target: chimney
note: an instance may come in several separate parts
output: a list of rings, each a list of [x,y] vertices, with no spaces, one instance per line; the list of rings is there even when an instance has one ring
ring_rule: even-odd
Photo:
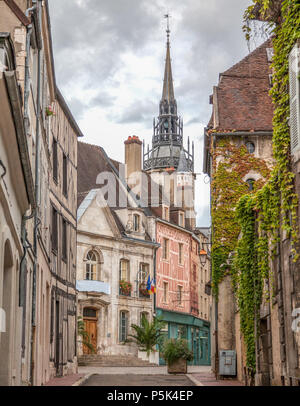
[[[137,172],[141,172],[142,168],[142,143],[137,136],[130,136],[125,142],[125,164],[127,169],[126,178],[127,182],[132,173]]]

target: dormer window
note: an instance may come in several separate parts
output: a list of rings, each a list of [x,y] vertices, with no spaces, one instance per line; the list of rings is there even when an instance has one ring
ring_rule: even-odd
[[[185,217],[183,212],[179,212],[178,217],[178,222],[179,226],[184,227],[185,227]]]
[[[167,221],[169,221],[169,207],[165,206],[163,206],[163,219]]]
[[[136,214],[133,217],[133,228],[134,232],[139,232],[140,230],[140,216]]]

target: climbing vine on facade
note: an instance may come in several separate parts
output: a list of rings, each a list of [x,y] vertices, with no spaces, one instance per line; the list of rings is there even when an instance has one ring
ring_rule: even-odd
[[[252,197],[245,196],[240,199],[237,208],[237,220],[241,226],[242,234],[237,246],[236,255],[234,266],[236,274],[237,296],[241,319],[241,330],[245,340],[247,355],[247,365],[255,371],[255,335],[256,329],[255,318],[262,300],[264,281],[272,279],[270,272],[270,262],[272,255],[276,254],[277,245],[283,232],[290,239],[291,253],[295,262],[297,261],[299,256],[297,252],[298,240],[297,217],[298,199],[294,189],[294,175],[291,168],[289,114],[290,116],[289,97],[289,55],[295,43],[300,37],[300,2],[293,0],[254,0],[254,4],[248,8],[245,14],[245,21],[256,19],[267,21],[272,30],[274,54],[272,66],[273,70],[273,86],[270,93],[275,107],[273,122],[273,155],[275,159],[275,164],[269,180],[263,188],[255,193]],[[247,37],[250,31],[246,29]]]
[[[214,293],[217,297],[218,291],[218,286],[223,278],[230,270],[226,265],[229,254],[235,250],[240,230],[240,225],[235,213],[235,207],[239,200],[244,194],[249,193],[249,185],[245,180],[246,175],[253,170],[260,178],[253,184],[253,193],[262,188],[269,176],[270,170],[264,160],[256,157],[248,152],[245,145],[237,146],[225,139],[220,139],[217,144],[216,148],[211,150],[214,169],[214,175],[211,187],[212,193],[212,208],[213,234],[212,259],[212,277]]]

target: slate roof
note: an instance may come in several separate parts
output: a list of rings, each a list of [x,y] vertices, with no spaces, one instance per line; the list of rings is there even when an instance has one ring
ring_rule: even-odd
[[[269,94],[270,88],[270,80],[269,75],[271,74],[270,63],[267,56],[267,48],[272,48],[271,38],[239,62],[224,72],[220,74],[219,84],[216,88],[217,100],[214,97],[214,103],[217,107],[216,113],[219,124],[216,129],[228,131],[232,130],[239,131],[272,131],[273,105]]]

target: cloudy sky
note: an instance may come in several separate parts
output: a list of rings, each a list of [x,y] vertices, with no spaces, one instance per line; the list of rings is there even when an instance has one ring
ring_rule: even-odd
[[[219,73],[225,70],[245,56],[249,51],[242,30],[242,15],[251,0],[54,0],[49,0],[50,9],[57,82],[85,136],[85,142],[101,145],[111,158],[124,161],[123,141],[131,135],[137,135],[147,143],[151,141],[153,117],[158,115],[158,105],[161,96],[166,46],[166,22],[164,16],[168,11],[171,15],[171,50],[175,92],[179,113],[184,119],[184,133],[185,141],[189,135],[195,142],[196,170],[199,174],[196,187],[196,206],[199,226],[208,226],[210,221],[209,214],[209,186],[202,172],[202,151],[203,129],[210,117],[211,111],[209,96],[212,92],[212,87],[217,84]],[[259,44],[253,40],[250,45],[252,49]]]

